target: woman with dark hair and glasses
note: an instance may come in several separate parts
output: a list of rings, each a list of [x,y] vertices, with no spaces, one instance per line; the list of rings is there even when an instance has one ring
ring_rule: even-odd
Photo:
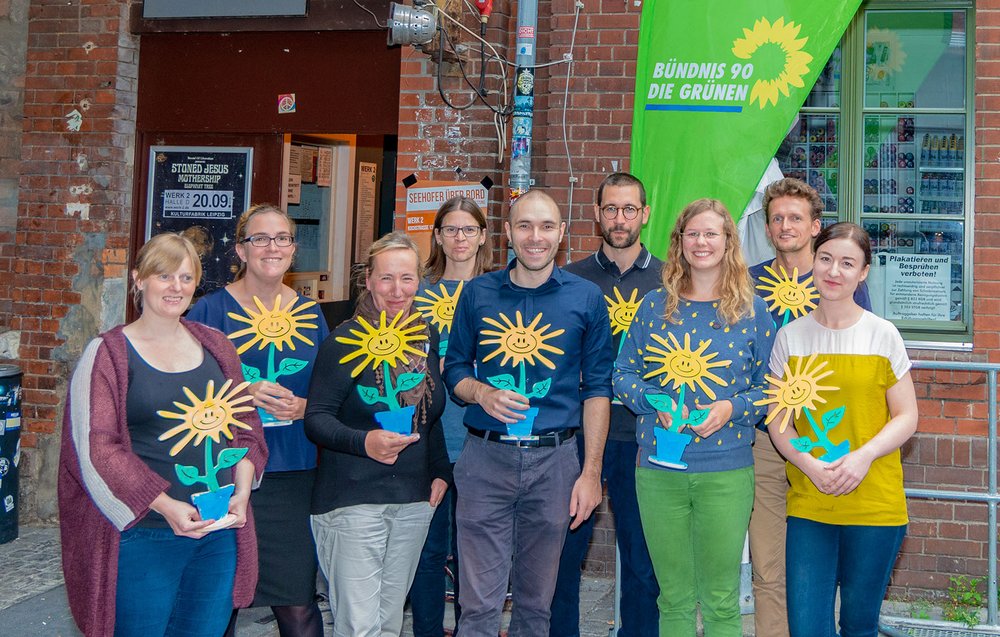
[[[896,326],[857,305],[853,293],[868,275],[871,258],[870,236],[854,223],[837,223],[821,231],[814,243],[813,279],[820,298],[816,309],[779,330],[770,360],[768,430],[775,447],[788,461],[789,489],[787,501],[786,561],[789,629],[792,637],[876,636],[883,597],[908,524],[900,448],[916,431],[918,411],[906,348]],[[835,625],[835,607],[838,590],[840,599],[839,632]]]
[[[221,330],[232,340],[242,361],[243,370],[262,421],[270,455],[262,487],[251,497],[257,522],[258,552],[260,576],[252,606],[271,606],[282,637],[323,637],[323,623],[316,601],[317,556],[309,522],[310,503],[317,463],[317,447],[305,437],[303,420],[313,365],[320,345],[330,332],[316,303],[282,283],[295,255],[295,224],[285,212],[270,204],[258,204],[245,211],[237,221],[235,251],[241,263],[234,281],[222,289],[201,299],[190,311],[188,318]],[[234,634],[235,612],[227,634]]]
[[[414,302],[416,308],[440,335],[439,353],[442,361],[446,352],[451,322],[464,282],[492,269],[492,246],[484,213],[473,200],[463,197],[453,197],[440,206],[434,220],[434,235],[430,255],[425,264],[426,275]],[[440,637],[443,633],[446,585],[444,571],[449,553],[456,557],[454,517],[456,499],[452,488],[446,493],[432,520],[410,592],[414,637]],[[465,439],[464,408],[448,400],[441,419],[449,460],[454,467]],[[459,618],[457,558],[453,577],[456,626]]]

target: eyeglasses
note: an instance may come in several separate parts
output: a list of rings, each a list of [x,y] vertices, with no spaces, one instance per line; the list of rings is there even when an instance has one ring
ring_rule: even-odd
[[[722,234],[714,231],[701,232],[695,231],[692,231],[683,233],[683,238],[689,241],[697,241],[702,236],[706,241],[712,241],[717,239],[722,236]]]
[[[601,212],[605,218],[611,220],[617,218],[619,211],[624,216],[626,220],[631,220],[637,217],[640,209],[632,205],[628,205],[621,207],[609,204],[601,207]]]
[[[474,238],[480,233],[481,229],[479,226],[469,225],[471,226],[441,226],[439,229],[443,236],[451,238],[457,237],[460,231],[466,238]]]
[[[272,240],[277,247],[289,247],[295,243],[295,239],[292,235],[284,234],[273,237],[262,234],[257,234],[246,238],[238,243],[250,243],[253,247],[264,248],[269,246]]]

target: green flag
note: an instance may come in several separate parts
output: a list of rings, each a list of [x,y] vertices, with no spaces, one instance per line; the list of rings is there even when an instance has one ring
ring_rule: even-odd
[[[644,181],[653,213],[642,238],[654,254],[665,256],[673,223],[685,204],[702,196],[720,199],[737,219],[751,198],[759,180],[858,7],[861,0],[706,0],[698,3],[673,0],[645,0],[641,16],[631,152],[631,171]]]

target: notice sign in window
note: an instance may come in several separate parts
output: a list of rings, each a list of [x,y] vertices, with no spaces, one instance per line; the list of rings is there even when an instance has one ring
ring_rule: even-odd
[[[950,320],[950,297],[951,255],[890,254],[885,257],[885,318],[899,320],[933,320],[946,321]]]

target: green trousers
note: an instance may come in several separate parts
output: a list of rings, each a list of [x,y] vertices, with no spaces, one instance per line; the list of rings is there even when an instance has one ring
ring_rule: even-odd
[[[718,472],[692,473],[641,468],[636,469],[636,486],[642,526],[660,589],[658,601],[660,637],[694,637],[696,633],[696,607],[700,604],[705,637],[741,637],[742,629],[739,602],[740,564],[753,501],[754,487],[753,467]]]

